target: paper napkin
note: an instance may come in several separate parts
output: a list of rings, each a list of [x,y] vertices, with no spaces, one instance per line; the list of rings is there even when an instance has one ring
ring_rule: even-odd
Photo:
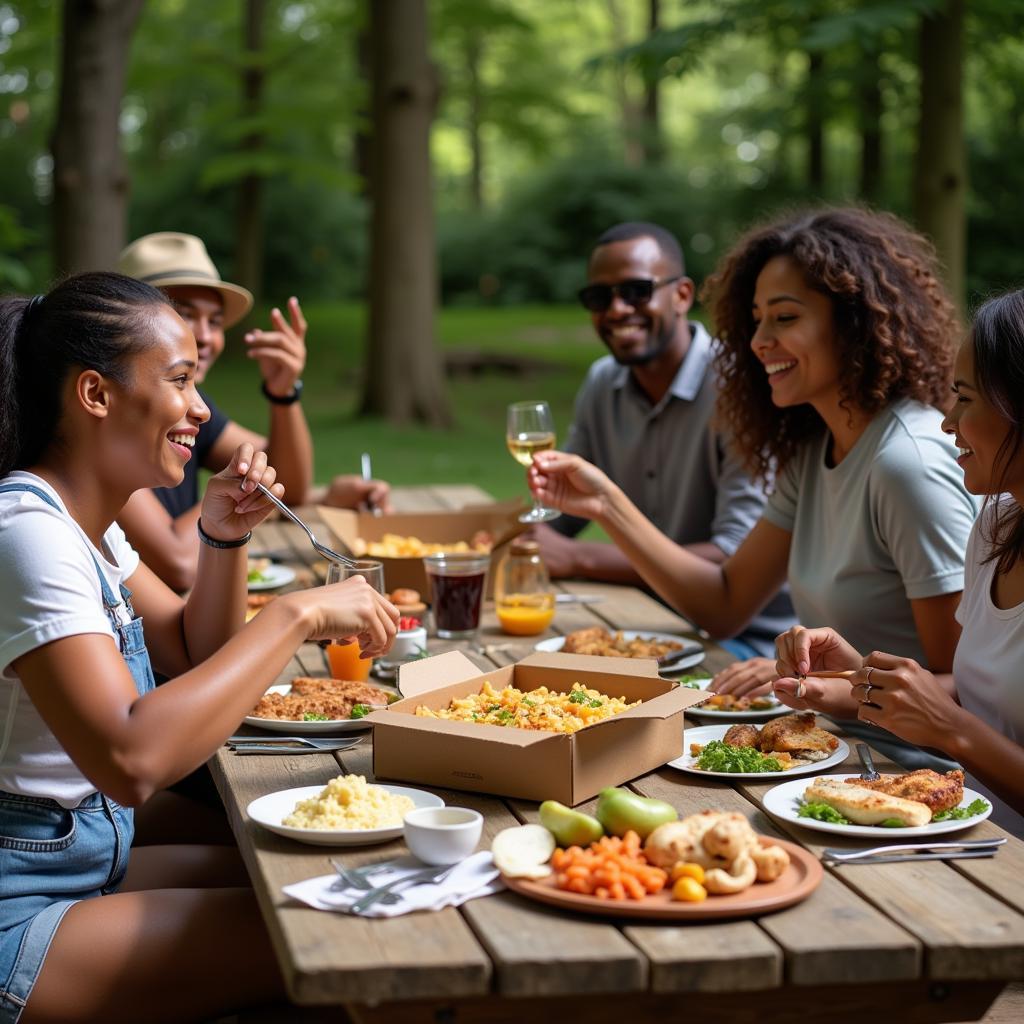
[[[359,913],[368,917],[391,917],[422,910],[438,910],[448,906],[458,906],[470,899],[501,891],[504,885],[488,851],[480,851],[456,865],[448,876],[438,883],[400,885],[391,891],[397,900],[379,900]],[[368,893],[366,889],[350,888],[332,891],[331,887],[338,879],[336,873],[313,878],[283,887],[285,894],[315,909],[352,912],[351,906]],[[368,875],[367,880],[374,887],[422,872],[426,866],[410,857],[406,862],[393,865]]]

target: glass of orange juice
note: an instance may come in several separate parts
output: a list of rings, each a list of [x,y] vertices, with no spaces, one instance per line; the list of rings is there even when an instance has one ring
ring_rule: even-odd
[[[331,643],[326,646],[326,653],[332,677],[340,680],[367,681],[373,659],[361,658],[361,650],[357,641],[353,640],[346,644]],[[328,585],[341,582],[355,575],[363,576],[378,592],[383,593],[384,583],[383,565],[380,561],[360,560],[352,567],[334,563],[329,563],[326,582]]]

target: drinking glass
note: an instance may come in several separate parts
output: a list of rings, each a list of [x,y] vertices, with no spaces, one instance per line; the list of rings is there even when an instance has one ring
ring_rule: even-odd
[[[429,583],[437,635],[443,639],[468,639],[473,637],[478,629],[487,571],[490,564],[490,555],[473,553],[441,553],[423,557]]]
[[[532,465],[534,453],[553,449],[557,441],[552,415],[548,403],[531,401],[510,404],[507,413],[506,442],[510,453],[524,468]],[[545,508],[534,497],[532,509],[517,518],[524,523],[537,523],[551,521],[562,514],[557,510]]]
[[[369,676],[372,660],[360,658],[361,651],[358,643],[353,640],[347,644],[333,642],[327,645],[326,654],[332,677],[340,680],[366,681]],[[332,562],[328,566],[326,583],[330,584],[340,582],[357,575],[365,577],[372,587],[380,593],[384,593],[384,571],[382,562],[371,560],[359,560],[351,567]]]

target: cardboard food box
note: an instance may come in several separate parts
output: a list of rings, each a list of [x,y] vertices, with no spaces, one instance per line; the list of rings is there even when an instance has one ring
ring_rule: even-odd
[[[338,540],[344,553],[352,554],[357,537],[368,542],[381,540],[386,533],[417,538],[423,542],[449,544],[464,540],[468,545],[477,531],[487,531],[493,538],[490,571],[488,575],[487,594],[492,594],[496,567],[512,538],[524,531],[528,526],[518,522],[518,515],[526,508],[521,498],[509,501],[469,507],[458,510],[417,513],[397,513],[374,516],[370,513],[322,506],[317,507],[320,518]],[[380,558],[384,566],[385,584],[388,591],[407,586],[419,591],[425,602],[430,600],[428,580],[421,557]]]
[[[656,662],[651,659],[625,659],[538,652],[515,664],[484,673],[460,652],[450,652],[402,666],[398,682],[403,699],[366,717],[373,725],[374,774],[381,779],[392,779],[533,800],[554,799],[571,806],[595,796],[601,789],[631,780],[681,755],[683,748],[683,710],[707,697],[705,693],[679,686],[658,676]],[[425,705],[434,711],[447,707],[452,699],[478,693],[486,679],[496,691],[510,684],[525,692],[546,685],[550,690],[567,692],[577,682],[610,696],[643,703],[570,735],[416,716],[415,707]]]

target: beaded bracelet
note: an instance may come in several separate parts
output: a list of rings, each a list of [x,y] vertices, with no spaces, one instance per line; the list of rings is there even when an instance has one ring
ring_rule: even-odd
[[[201,524],[201,518],[197,522],[198,535],[202,543],[216,549],[232,549],[241,547],[247,544],[250,540],[252,535],[252,530],[248,531],[245,535],[237,539],[229,541],[225,541],[213,538],[205,532]]]

